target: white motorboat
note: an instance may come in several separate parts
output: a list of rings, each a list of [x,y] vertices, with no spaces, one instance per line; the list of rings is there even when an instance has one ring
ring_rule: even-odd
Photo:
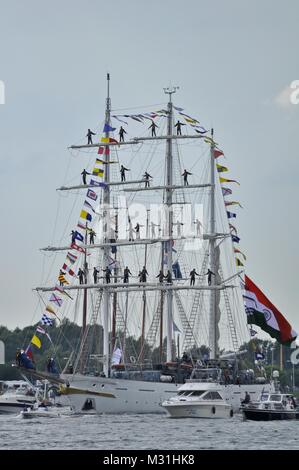
[[[188,382],[179,388],[177,395],[163,402],[162,405],[167,411],[171,418],[210,418],[214,419],[223,418],[228,418],[233,417],[233,411],[232,406],[225,401],[221,393],[221,388],[216,384],[209,384],[208,388],[204,383],[188,381]]]
[[[4,393],[0,397],[0,414],[5,413],[17,413],[24,409],[24,408],[32,405],[36,402],[36,398],[34,389],[29,387],[29,385],[25,382],[16,386],[15,383],[11,383],[7,382],[7,387]]]
[[[73,414],[72,408],[68,406],[64,407],[65,406],[59,406],[48,404],[49,405],[42,404],[44,403],[38,404],[37,403],[32,406],[22,410],[20,416],[25,419],[38,418],[59,418],[65,416],[69,416]]]

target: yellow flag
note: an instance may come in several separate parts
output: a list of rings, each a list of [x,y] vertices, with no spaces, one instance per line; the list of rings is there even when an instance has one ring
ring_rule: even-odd
[[[101,140],[101,142],[105,143],[109,143],[109,138],[107,137],[102,137]]]
[[[41,348],[41,342],[39,338],[35,335],[34,335],[31,340],[31,343],[35,345],[37,348]]]

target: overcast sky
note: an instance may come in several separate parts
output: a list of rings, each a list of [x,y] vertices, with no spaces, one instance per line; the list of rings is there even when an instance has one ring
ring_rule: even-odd
[[[37,299],[30,289],[40,283],[43,263],[39,248],[51,243],[57,208],[57,187],[63,183],[69,160],[67,146],[84,138],[87,130],[103,120],[106,90],[105,85],[106,72],[110,70],[113,108],[126,108],[166,102],[162,89],[170,83],[181,86],[175,101],[208,126],[214,125],[218,141],[225,152],[231,176],[242,182],[237,194],[244,208],[237,221],[242,243],[240,247],[247,255],[246,269],[248,274],[263,290],[299,332],[298,299],[298,257],[297,236],[299,231],[298,212],[298,143],[299,105],[291,104],[289,84],[298,78],[299,6],[298,1],[248,0],[187,0],[136,0],[107,2],[100,0],[0,1],[0,79],[5,83],[5,104],[0,104],[1,216],[0,323],[12,328],[31,324]],[[85,166],[80,162],[73,171],[73,176]]]

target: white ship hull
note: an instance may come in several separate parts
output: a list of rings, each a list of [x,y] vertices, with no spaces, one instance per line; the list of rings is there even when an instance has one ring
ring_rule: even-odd
[[[118,414],[120,413],[127,414],[165,413],[165,409],[161,406],[163,401],[167,400],[176,394],[181,384],[130,380],[122,379],[115,379],[78,375],[73,376],[69,375],[63,377],[69,381],[71,390],[68,396],[71,405],[76,413]],[[245,396],[246,391],[250,394],[251,400],[257,400],[262,391],[274,391],[273,387],[269,384],[251,384],[249,385],[219,385],[223,397],[227,404],[233,407],[234,412],[239,412],[240,405]],[[114,397],[107,397],[96,394],[101,392],[110,393]],[[208,383],[205,385],[208,390],[209,385]],[[87,399],[89,401],[86,406]]]

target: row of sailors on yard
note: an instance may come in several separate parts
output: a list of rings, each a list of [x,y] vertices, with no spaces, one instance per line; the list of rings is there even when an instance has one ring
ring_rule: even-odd
[[[147,128],[152,131],[151,132],[151,136],[156,138],[156,129],[160,127],[152,120],[151,125]],[[92,133],[91,129],[88,129],[86,136],[88,140],[86,145],[93,145],[92,135],[93,136],[97,135],[93,131]],[[182,126],[184,126],[187,124],[182,123],[178,120],[174,126],[176,129],[176,133],[178,136],[181,135]],[[121,125],[118,133],[119,137],[119,142],[124,142],[124,135],[128,133],[127,132],[122,126]]]
[[[145,183],[145,188],[149,188],[150,186],[150,179],[154,179],[153,178],[146,170],[142,177]],[[131,170],[122,165],[121,164],[120,172],[121,178],[121,182],[126,182],[126,172]],[[183,178],[184,186],[188,186],[189,185],[188,180],[188,176],[193,174],[184,169],[184,171],[182,175],[181,175]],[[87,175],[91,175],[91,173],[87,172],[84,168],[82,172],[81,171],[83,185],[88,185],[86,177]]]
[[[136,236],[135,240],[141,240],[140,233],[140,229],[145,226],[136,222],[135,228],[130,220],[129,221],[128,236],[129,234],[129,241],[134,241],[134,233]],[[157,235],[156,231],[156,227],[158,228],[159,236],[162,231],[159,224],[155,224],[154,222],[150,222],[150,228],[151,238],[155,239]],[[176,228],[178,238],[182,237],[182,226],[185,224],[179,221],[172,223]],[[95,244],[96,232],[92,229],[88,229],[89,244]],[[196,234],[199,238],[201,236],[201,232],[202,224],[198,218],[193,222],[196,226]],[[71,235],[70,233],[72,243],[76,243],[77,235],[76,231],[72,230]],[[117,231],[113,230],[112,236],[109,238],[117,240]]]
[[[172,277],[172,273],[168,270],[165,276],[163,270],[161,270],[156,277],[162,285],[165,279],[167,284],[172,284],[173,279]],[[88,268],[85,269],[79,268],[78,272],[79,284],[86,284],[87,280]],[[144,265],[142,269],[138,274],[139,282],[142,283],[146,283],[147,281],[148,271]],[[105,269],[102,269],[104,276],[105,281],[107,284],[111,283],[112,271],[108,265]],[[122,278],[124,283],[129,283],[129,277],[133,275],[127,265],[123,272]],[[190,273],[190,286],[195,286],[195,276],[200,276],[196,271],[195,267]],[[93,274],[94,284],[98,284],[100,270],[95,267],[93,269]],[[212,282],[212,276],[216,276],[215,275],[209,268],[206,274],[208,277],[208,285],[210,286]],[[60,276],[64,276],[66,273],[60,270]],[[61,281],[61,285],[63,285],[63,278]]]

